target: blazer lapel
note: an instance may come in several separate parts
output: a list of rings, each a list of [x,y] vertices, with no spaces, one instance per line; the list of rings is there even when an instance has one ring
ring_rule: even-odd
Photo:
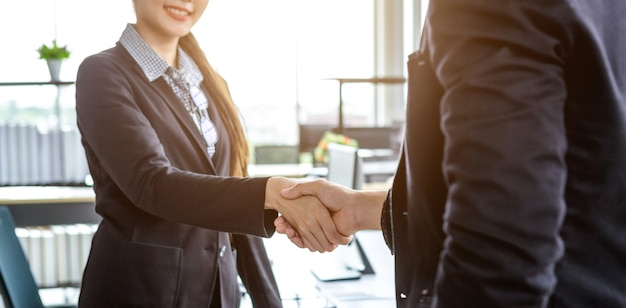
[[[209,167],[212,174],[217,174],[216,169],[211,158],[209,156],[207,149],[206,142],[196,126],[194,121],[191,116],[182,103],[163,78],[159,78],[150,84],[152,88],[161,96],[165,104],[172,112],[175,116],[180,126],[185,130],[185,134],[190,137],[190,142],[194,142],[194,146],[203,158]]]

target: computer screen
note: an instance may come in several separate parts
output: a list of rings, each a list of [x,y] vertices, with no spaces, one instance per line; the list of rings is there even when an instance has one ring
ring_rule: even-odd
[[[355,189],[361,189],[363,184],[364,175],[362,169],[362,160],[358,154],[358,148],[350,146],[332,143],[328,143],[328,169],[327,180],[329,181]]]
[[[375,274],[368,259],[359,242],[358,233],[353,235],[354,237],[352,243],[348,245],[339,247],[334,251],[330,253],[321,255],[315,264],[313,264],[312,272],[319,280],[324,282],[356,279],[360,278],[362,274]],[[330,143],[328,146],[328,167],[327,180],[335,183],[355,189],[361,189],[364,180],[364,176],[362,170],[362,160],[358,153],[358,148],[345,145]]]

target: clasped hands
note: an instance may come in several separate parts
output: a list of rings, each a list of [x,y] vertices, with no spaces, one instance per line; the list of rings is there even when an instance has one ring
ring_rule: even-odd
[[[273,177],[268,180],[266,189],[265,208],[277,210],[281,215],[273,222],[277,232],[288,236],[292,243],[301,248],[307,248],[311,251],[328,252],[333,250],[340,245],[347,245],[356,231],[370,229],[380,230],[380,217],[384,200],[386,196],[386,191],[359,191],[321,179],[309,181],[295,181],[285,178]]]

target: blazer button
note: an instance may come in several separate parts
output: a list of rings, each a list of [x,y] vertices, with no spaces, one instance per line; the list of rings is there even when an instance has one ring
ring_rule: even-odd
[[[226,251],[227,247],[225,245],[221,247],[219,252],[219,256],[222,257],[223,257]]]
[[[407,298],[407,295],[403,292],[400,293],[400,298],[405,299]]]

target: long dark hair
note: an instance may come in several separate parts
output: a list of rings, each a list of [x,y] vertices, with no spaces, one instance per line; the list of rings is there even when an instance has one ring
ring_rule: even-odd
[[[231,176],[247,176],[247,164],[249,156],[249,150],[243,127],[238,110],[234,104],[226,83],[224,79],[213,69],[192,33],[191,32],[179,39],[179,45],[194,61],[198,66],[204,76],[203,86],[208,92],[212,100],[215,104],[228,133],[231,146],[230,169]]]

